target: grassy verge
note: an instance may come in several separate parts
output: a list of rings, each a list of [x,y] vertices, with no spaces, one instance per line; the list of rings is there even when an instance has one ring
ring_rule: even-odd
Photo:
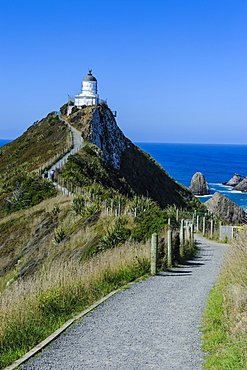
[[[225,257],[224,264],[220,277],[216,285],[212,290],[208,301],[203,321],[203,339],[204,341],[203,348],[206,353],[206,360],[204,364],[204,369],[217,370],[227,369],[234,370],[242,370],[247,368],[247,272],[247,233],[242,232],[233,243]]]
[[[2,369],[24,354],[59,327],[70,318],[113,290],[149,272],[149,245],[127,245],[109,250],[94,257],[82,264],[72,262],[60,262],[53,264],[38,274],[25,280],[18,281],[2,294],[0,310],[0,369]]]

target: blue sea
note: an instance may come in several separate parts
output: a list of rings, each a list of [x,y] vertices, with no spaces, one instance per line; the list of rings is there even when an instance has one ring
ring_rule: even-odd
[[[5,139],[7,140],[0,139],[0,147],[12,141],[13,140],[9,140]]]
[[[202,172],[209,184],[211,195],[207,196],[199,197],[203,202],[209,199],[215,191],[222,193],[247,211],[247,194],[232,190],[232,188],[222,185],[223,182],[227,182],[233,177],[234,173],[240,174],[247,177],[247,145],[190,144],[156,143],[135,143],[142,149],[153,157],[156,161],[160,163],[167,173],[178,182],[188,187],[192,177],[196,172]]]

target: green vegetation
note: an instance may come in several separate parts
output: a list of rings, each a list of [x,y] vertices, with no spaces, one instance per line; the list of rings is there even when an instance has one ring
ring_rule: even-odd
[[[131,194],[131,191],[124,178],[120,178],[118,173],[114,169],[106,167],[103,162],[100,150],[95,145],[88,143],[80,152],[75,155],[69,157],[64,169],[62,176],[65,180],[70,182],[74,185],[81,187],[87,187],[96,183],[103,185],[106,189],[110,188],[114,188],[120,191],[125,194]]]
[[[0,218],[5,215],[4,209],[5,211],[6,198],[10,199],[14,195],[12,191],[18,191],[18,184],[27,183],[32,183],[32,177],[31,173],[36,170],[42,165],[59,153],[70,143],[70,137],[69,130],[65,124],[59,120],[59,117],[51,113],[45,118],[31,126],[25,133],[15,140],[5,145],[1,148],[0,167]],[[42,196],[38,198],[41,200],[47,198]],[[29,199],[29,204],[32,204],[32,200]],[[35,180],[36,186],[38,181],[36,178]],[[34,193],[31,198],[35,198]],[[51,192],[50,196],[55,194]],[[21,189],[19,189],[19,193],[21,193]],[[43,184],[44,191],[45,185]]]
[[[54,186],[49,180],[43,179],[39,176],[34,173],[28,176],[26,175],[21,175],[9,185],[10,195],[6,197],[6,201],[5,203],[4,210],[8,213],[14,212],[19,210],[33,206],[39,203],[43,200],[54,196],[57,192]]]
[[[151,237],[152,233],[159,233],[167,222],[168,220],[166,212],[162,212],[160,208],[156,207],[155,207],[143,212],[142,212],[136,217],[135,222],[137,225],[133,233],[133,239],[137,241],[142,241],[146,240]]]
[[[149,260],[150,244],[144,242],[152,232],[158,232],[164,242],[167,218],[154,202],[147,198],[141,197],[128,198],[112,189],[107,189],[97,184],[84,188],[84,196],[70,200],[65,196],[59,196],[45,200],[35,206],[11,214],[0,222],[0,229],[3,233],[0,240],[3,247],[0,252],[1,261],[0,274],[6,272],[0,279],[0,285],[2,292],[0,307],[0,347],[1,369],[22,355],[52,332],[68,319],[112,290],[149,273],[150,264]],[[161,246],[162,251],[160,267],[166,267],[166,258],[164,251],[165,245],[162,241]],[[20,239],[14,238],[8,242],[13,233],[21,235]],[[137,207],[140,213],[136,218],[133,212]],[[138,233],[138,242],[133,241],[135,233]],[[107,206],[112,207],[108,213]],[[122,214],[118,215],[120,209]]]
[[[204,365],[204,369],[210,369],[220,370],[225,369],[238,370],[242,370],[246,369],[247,359],[247,282],[246,278],[247,274],[247,232],[242,232],[230,247],[224,261],[224,266],[217,284],[212,290],[209,298],[204,316],[203,324],[204,340],[203,348],[206,353],[206,361]]]
[[[173,181],[153,159],[136,147],[130,145],[119,171],[108,167],[103,163],[101,150],[89,142],[76,155],[70,156],[67,162],[55,176],[59,183],[76,194],[73,199],[57,193],[52,183],[40,177],[36,174],[38,168],[63,150],[69,144],[70,138],[68,127],[54,114],[49,114],[46,118],[31,127],[18,139],[2,148],[0,167],[1,174],[0,183],[0,289],[1,293],[0,310],[0,368],[3,368],[43,339],[57,328],[69,318],[112,290],[149,273],[150,246],[147,242],[153,232],[160,233],[160,268],[166,268],[166,235],[168,217],[172,219],[173,226],[176,226],[175,214],[172,215],[171,208],[164,211],[159,207],[170,205],[178,206],[191,211],[198,207],[203,208],[195,197],[188,200],[189,191]],[[87,107],[71,114],[70,121],[77,129],[81,129],[86,140],[90,135],[93,107]],[[100,104],[100,114],[103,118],[105,106]],[[192,246],[188,244],[185,255],[191,251]],[[65,112],[66,104],[60,109]]]
[[[111,291],[149,272],[149,246],[130,243],[122,244],[128,238],[130,231],[125,225],[129,221],[123,217],[116,217],[113,225],[103,218],[97,222],[88,231],[86,226],[78,233],[79,239],[73,234],[74,230],[73,224],[69,224],[69,218],[65,223],[61,222],[65,215],[64,210],[60,210],[60,228],[54,230],[56,246],[55,250],[50,249],[50,259],[43,262],[43,268],[37,269],[34,275],[28,276],[24,279],[12,279],[12,284],[5,288],[2,294],[0,308],[1,315],[0,320],[0,365],[1,369],[22,355],[64,323],[68,319]],[[85,242],[98,227],[102,227],[104,223],[107,228],[99,241],[101,252],[83,262],[68,258],[68,252],[80,251],[75,244],[79,242]],[[66,259],[56,258],[64,250],[66,245]],[[16,266],[15,273],[18,277],[17,269],[21,268],[22,262]],[[83,221],[74,216],[74,223],[77,219],[78,226]],[[65,240],[69,233],[72,241]],[[47,246],[40,245],[41,250]],[[115,244],[113,248],[111,239]]]

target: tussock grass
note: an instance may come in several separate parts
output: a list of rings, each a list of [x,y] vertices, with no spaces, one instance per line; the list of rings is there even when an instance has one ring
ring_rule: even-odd
[[[205,369],[223,369],[240,370],[247,369],[247,232],[241,232],[233,241],[226,255],[220,277],[216,285],[211,292],[204,317],[204,333],[203,340],[204,338],[203,350],[207,353],[206,360],[204,365]]]
[[[11,214],[5,216],[4,218],[0,219],[0,224],[5,223],[14,219],[22,217],[27,217],[34,214],[36,212],[43,210],[47,212],[51,212],[56,204],[59,204],[61,208],[62,207],[72,203],[72,199],[68,197],[70,196],[60,193],[58,193],[58,195],[49,199],[45,200],[44,200],[38,204],[29,208],[20,210]]]
[[[39,273],[25,280],[18,280],[2,293],[0,305],[0,368],[2,369],[36,345],[68,319],[111,291],[149,272],[149,245],[130,244],[126,243],[123,246],[106,251],[95,256],[82,264],[71,261],[64,262],[60,261],[54,262],[49,266],[44,267]]]

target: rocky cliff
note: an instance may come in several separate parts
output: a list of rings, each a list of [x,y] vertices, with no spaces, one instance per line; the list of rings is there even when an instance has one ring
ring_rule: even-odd
[[[204,176],[201,172],[198,172],[194,174],[191,180],[191,184],[189,188],[193,194],[198,195],[208,195],[209,193],[209,187],[207,182]]]
[[[193,207],[198,201],[194,198],[189,190],[173,180],[157,162],[149,155],[143,151],[126,138],[118,126],[112,113],[108,107],[103,103],[96,107],[86,107],[70,116],[70,123],[82,132],[82,136],[84,140],[89,141],[100,149],[105,166],[108,166],[115,171],[115,175],[119,178],[123,178],[128,185],[136,194],[150,197],[159,203],[162,209],[169,205],[175,205],[179,207]]]
[[[216,192],[216,193],[213,194],[212,198],[205,202],[205,206],[207,207],[208,211],[216,215],[223,220],[224,220],[230,223],[237,224],[247,223],[247,215],[242,208],[222,194]]]
[[[110,109],[104,104],[94,107],[86,107],[75,114],[70,118],[71,123],[81,130],[83,138],[88,140],[99,148],[101,149],[104,161],[107,166],[111,166],[115,169],[120,169],[121,157],[123,153],[131,144],[130,140],[127,139],[116,123],[115,119]]]

